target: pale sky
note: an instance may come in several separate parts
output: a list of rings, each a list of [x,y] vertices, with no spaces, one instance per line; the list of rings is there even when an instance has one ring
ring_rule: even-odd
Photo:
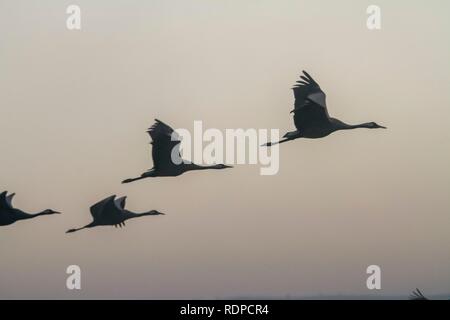
[[[243,296],[295,297],[342,294],[408,295],[417,286],[430,295],[450,292],[450,148],[449,1],[263,1],[259,0],[59,1],[0,0],[0,101],[1,189],[17,193],[13,205],[31,213],[48,208],[63,211],[62,215],[41,217],[0,228],[0,298],[110,299],[221,298]],[[240,165],[228,170],[191,172],[179,177],[148,179],[122,186],[119,182],[151,167],[149,139],[145,132],[156,117],[177,128],[192,128],[194,120],[202,120],[206,128],[278,128],[282,134],[295,128],[289,112],[294,104],[291,88],[303,68],[309,72],[326,92],[329,114],[348,123],[375,121],[389,130],[359,130],[340,132],[318,140],[300,139],[280,146],[280,172],[274,176],[259,176],[259,165]],[[138,211],[156,209],[168,215],[130,220],[125,228],[102,227],[65,235],[65,230],[90,223],[89,206],[110,194],[128,195],[128,208]],[[82,31],[66,30],[66,7],[72,3],[82,7]],[[80,265],[82,273],[82,291],[68,291],[65,286],[67,265]],[[382,7],[382,30],[371,31],[366,28],[366,7],[372,3]],[[373,263],[382,269],[382,290],[375,292],[366,289],[366,268]]]

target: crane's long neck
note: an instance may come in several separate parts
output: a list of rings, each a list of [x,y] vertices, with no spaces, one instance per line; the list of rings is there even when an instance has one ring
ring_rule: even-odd
[[[144,216],[155,215],[159,215],[160,213],[155,210],[151,210],[146,212],[140,213],[138,213],[138,216]]]
[[[185,167],[186,171],[195,170],[200,170],[217,169],[222,169],[223,167],[219,165],[203,165],[205,166],[194,164],[186,164]]]
[[[19,210],[21,214],[17,216],[18,220],[20,220],[29,219],[44,215],[48,215],[51,214],[45,211],[43,211],[36,213],[27,213],[20,210]]]
[[[45,215],[48,215],[53,214],[45,211],[42,211],[34,214],[30,214],[34,217]]]
[[[347,124],[341,121],[339,121],[334,124],[336,130],[347,130],[359,128],[370,128],[370,124],[368,123],[354,124],[356,125]]]
[[[126,219],[134,218],[139,217],[153,215],[157,215],[160,213],[156,212],[158,211],[152,210],[145,212],[140,213],[136,213],[126,210],[125,209],[124,213],[126,217]]]

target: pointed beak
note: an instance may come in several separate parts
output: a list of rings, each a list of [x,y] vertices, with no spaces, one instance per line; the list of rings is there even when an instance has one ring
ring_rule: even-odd
[[[53,211],[54,214],[61,214],[62,212],[57,211]]]
[[[383,126],[380,125],[379,128],[387,129],[387,127]]]

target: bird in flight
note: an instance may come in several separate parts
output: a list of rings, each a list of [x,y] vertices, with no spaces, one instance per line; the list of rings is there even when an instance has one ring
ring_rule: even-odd
[[[417,287],[416,290],[412,292],[412,293],[409,297],[410,300],[429,300],[428,297],[427,299]]]
[[[121,182],[124,183],[129,183],[138,180],[150,177],[178,176],[188,171],[198,170],[231,168],[232,166],[221,164],[209,165],[203,166],[192,163],[185,160],[181,160],[180,147],[181,139],[171,127],[156,118],[155,123],[147,131],[152,140],[152,150],[153,168],[141,174],[139,177],[126,179]],[[173,161],[172,156],[173,155],[177,156],[181,163],[176,165]]]
[[[0,194],[0,226],[4,226],[12,224],[16,222],[16,221],[34,218],[38,216],[55,214],[59,214],[60,212],[55,211],[51,209],[47,209],[43,211],[33,214],[27,213],[23,211],[12,206],[12,200],[15,194],[16,193],[8,194],[7,190]]]
[[[116,198],[116,195],[113,195],[98,202],[89,208],[93,219],[91,223],[83,227],[75,229],[70,229],[65,233],[72,233],[86,228],[90,228],[100,226],[112,226],[119,227],[125,226],[125,221],[129,219],[138,217],[147,216],[164,215],[164,213],[159,212],[155,210],[150,211],[141,213],[135,213],[125,209],[126,203],[126,197]]]
[[[278,143],[282,143],[299,138],[309,138],[313,139],[327,136],[335,131],[362,128],[374,129],[379,128],[387,128],[374,122],[370,122],[354,125],[347,124],[335,118],[330,117],[327,110],[326,100],[326,96],[316,81],[304,70],[301,78],[293,88],[295,100],[295,108],[290,112],[294,114],[294,123],[297,130],[285,134],[282,140],[275,142],[268,142],[263,146],[270,146]]]

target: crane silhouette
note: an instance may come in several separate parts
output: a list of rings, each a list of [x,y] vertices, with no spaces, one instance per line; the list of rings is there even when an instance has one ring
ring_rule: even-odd
[[[153,168],[145,172],[138,177],[123,180],[122,183],[129,183],[138,180],[150,177],[178,176],[188,171],[198,170],[231,168],[231,166],[220,164],[201,166],[181,159],[180,150],[180,145],[181,141],[179,136],[171,127],[156,118],[155,123],[147,131],[152,140],[152,150]],[[178,164],[173,163],[172,155],[174,155],[182,162]]]
[[[417,287],[416,290],[412,292],[412,293],[409,297],[410,300],[429,300],[428,297],[427,299]]]
[[[106,226],[108,225],[117,227],[120,226],[120,227],[125,226],[125,221],[129,219],[138,217],[147,216],[164,215],[164,213],[159,212],[155,210],[150,211],[141,213],[134,213],[130,211],[125,209],[126,203],[126,197],[116,198],[116,195],[113,195],[98,202],[90,207],[90,211],[93,218],[93,221],[89,224],[83,227],[75,229],[70,229],[65,233],[72,233],[86,228],[90,228],[100,226]]]
[[[15,194],[15,193],[8,195],[8,191],[5,191],[0,194],[0,226],[4,226],[12,224],[16,222],[16,221],[30,219],[39,216],[55,214],[59,214],[60,212],[55,211],[51,209],[47,209],[43,211],[34,214],[25,212],[12,206],[12,200]]]
[[[325,137],[334,132],[340,130],[344,130],[360,128],[376,129],[377,128],[387,128],[374,122],[370,122],[354,125],[350,125],[329,116],[326,104],[326,95],[321,89],[318,83],[304,70],[302,75],[300,76],[301,80],[297,81],[297,84],[293,88],[295,100],[295,108],[290,112],[294,114],[294,123],[297,130],[285,134],[282,140],[275,142],[268,142],[262,146],[270,146],[278,143],[282,143],[299,138],[310,138],[312,139]]]

